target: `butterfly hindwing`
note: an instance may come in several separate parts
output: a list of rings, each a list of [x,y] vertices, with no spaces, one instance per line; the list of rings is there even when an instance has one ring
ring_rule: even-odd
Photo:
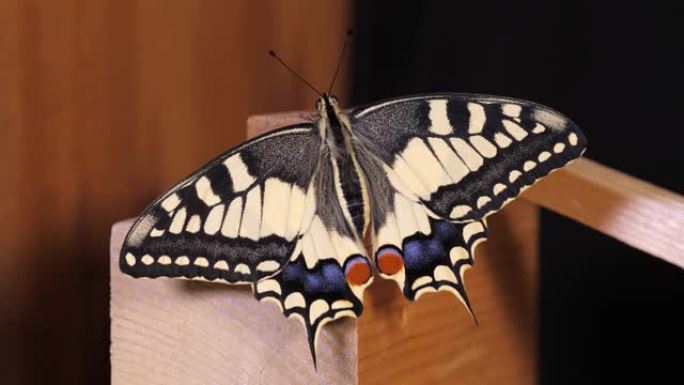
[[[363,309],[362,301],[365,288],[372,282],[371,264],[362,244],[348,223],[344,221],[340,203],[334,192],[334,185],[329,181],[333,173],[331,161],[325,149],[307,194],[304,211],[313,213],[304,217],[312,219],[302,225],[302,232],[296,249],[291,258],[281,271],[271,277],[258,281],[255,285],[255,293],[258,299],[277,302],[286,316],[295,316],[301,320],[307,329],[310,347],[315,364],[316,358],[315,352],[318,333],[325,323],[344,316],[355,317],[359,316]]]
[[[441,218],[458,221],[479,220],[496,211],[537,180],[581,155],[585,147],[585,139],[580,130],[566,117],[544,106],[520,100],[491,96],[460,94],[438,94],[392,100],[350,111],[350,120],[356,134],[369,151],[376,153],[382,161],[393,186],[412,198],[421,201],[435,214]]]

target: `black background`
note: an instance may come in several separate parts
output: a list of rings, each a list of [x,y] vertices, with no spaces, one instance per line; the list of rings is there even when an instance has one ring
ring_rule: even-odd
[[[547,2],[523,1],[452,2],[429,2],[357,1],[356,10],[353,104],[357,105],[379,99],[415,93],[446,91],[498,94],[532,100],[554,108],[569,116],[583,129],[589,141],[586,157],[682,194],[684,188],[681,155],[684,99],[676,93],[682,83],[680,12],[673,6],[629,2],[595,4],[591,1]],[[684,303],[684,276],[683,271],[555,214],[545,211],[542,216],[540,376],[542,384],[581,384],[644,380],[648,383],[680,382],[684,334],[684,318],[679,310]]]

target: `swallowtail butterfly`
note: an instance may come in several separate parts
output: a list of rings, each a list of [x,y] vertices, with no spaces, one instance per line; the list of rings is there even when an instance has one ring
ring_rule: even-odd
[[[375,274],[395,281],[409,300],[415,300],[425,293],[443,290],[453,293],[471,310],[462,279],[465,271],[473,264],[474,247],[487,237],[486,217],[504,206],[534,182],[580,156],[585,149],[586,139],[578,127],[560,113],[534,103],[503,97],[466,94],[434,94],[393,99],[350,110],[341,110],[335,97],[323,93],[316,106],[320,116],[313,122],[284,127],[251,140],[217,157],[163,194],[140,215],[127,235],[120,257],[120,270],[134,277],[180,277],[236,284],[250,284],[257,299],[275,301],[286,316],[297,316],[305,325],[314,362],[317,333],[324,323],[341,317],[361,315],[364,289],[370,285]],[[369,232],[373,250],[368,254],[362,240]]]

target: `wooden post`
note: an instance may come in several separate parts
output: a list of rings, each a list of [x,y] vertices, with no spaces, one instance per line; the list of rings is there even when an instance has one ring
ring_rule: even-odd
[[[537,309],[538,205],[553,210],[679,266],[684,267],[684,199],[678,195],[581,158],[568,167],[551,175],[488,220],[491,237],[476,250],[476,265],[466,275],[469,296],[481,324],[476,327],[459,301],[448,293],[427,294],[415,303],[408,303],[393,283],[379,279],[365,292],[365,312],[358,321],[342,320],[324,326],[320,340],[318,373],[313,370],[303,327],[295,319],[285,319],[275,305],[256,302],[249,289],[200,282],[171,280],[137,280],[122,275],[118,268],[118,253],[131,220],[113,226],[111,248],[112,384],[119,384],[268,383],[372,384],[387,383],[416,384],[532,384],[537,382]],[[300,122],[307,113],[294,112],[251,117],[248,121],[248,137],[254,136],[280,126]]]

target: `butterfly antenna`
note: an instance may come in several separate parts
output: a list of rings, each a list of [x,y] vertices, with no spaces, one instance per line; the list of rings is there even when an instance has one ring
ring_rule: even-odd
[[[302,77],[282,60],[273,50],[269,50],[271,51],[267,52],[293,75],[305,84],[317,94],[317,95],[322,97],[322,93],[311,84]]]
[[[336,80],[341,67],[341,64],[348,46],[350,38],[353,34],[353,30],[349,29],[347,33],[343,47],[339,56],[336,68],[332,79],[328,90],[328,94],[330,94],[332,90]]]

